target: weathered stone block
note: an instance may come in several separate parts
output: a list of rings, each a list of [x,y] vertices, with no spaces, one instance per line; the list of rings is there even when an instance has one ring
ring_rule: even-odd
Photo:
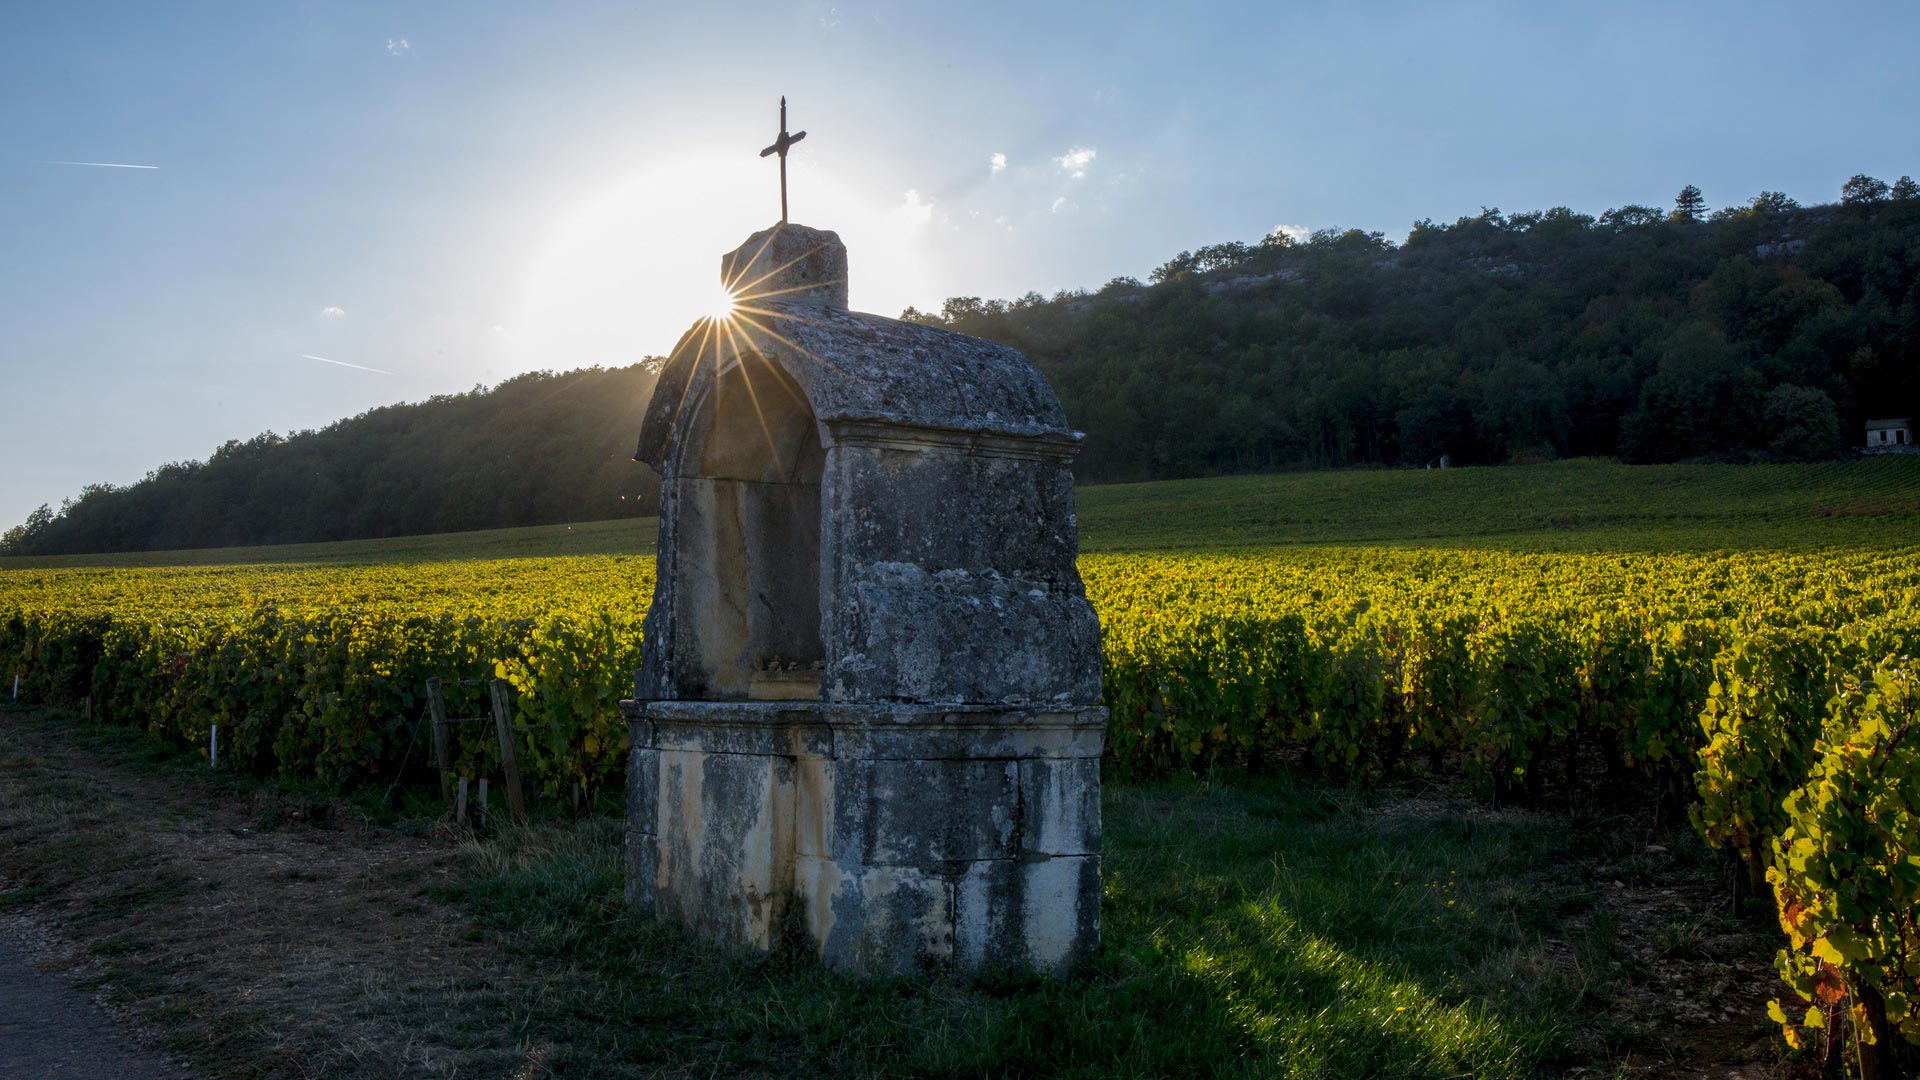
[[[843,309],[847,308],[847,252],[837,233],[784,223],[756,233],[737,249],[721,258],[722,282],[729,290],[757,304],[765,301],[757,298],[776,294],[783,305],[821,306]]]
[[[1107,713],[1104,708],[1050,709],[896,705],[882,709],[847,705],[840,713],[855,730],[840,729],[839,740],[862,755],[878,759],[927,760],[944,759],[1062,757],[1099,757],[1102,752]]]
[[[1097,855],[1100,851],[1100,760],[1096,758],[1052,759],[1038,758],[1018,762],[1020,797],[1020,852],[1041,855]]]
[[[798,857],[830,858],[833,854],[833,839],[835,835],[834,792],[837,764],[827,757],[797,757],[794,762],[795,790],[795,850]]]
[[[731,709],[717,703],[684,703],[687,708],[675,709],[661,702],[654,738],[660,750],[696,750],[700,752],[792,757],[831,755],[830,734],[817,711],[794,710],[782,705],[769,708]]]
[[[873,563],[848,576],[831,632],[835,647],[824,680],[825,696],[836,701],[889,700],[932,702],[1078,703],[1099,698],[1098,625],[1082,616],[1087,600],[1042,581],[954,569],[930,572],[913,563]]]
[[[672,750],[661,751],[656,912],[662,917],[689,924],[710,939],[735,948],[769,949],[791,885],[793,854],[793,768],[786,758]]]
[[[953,887],[948,876],[909,867],[869,867],[855,874],[842,873],[830,901],[832,921],[820,944],[820,957],[828,967],[862,973],[906,976],[950,970],[953,958],[954,932]]]
[[[967,866],[956,887],[954,961],[964,971],[1025,970],[1062,976],[1096,955],[1099,938],[1100,875],[1098,855],[984,861]]]
[[[878,432],[872,425],[838,424],[826,469],[838,496],[866,511],[841,522],[836,534],[838,556],[854,565],[883,561],[910,561],[932,572],[948,569],[990,569],[1005,575],[1067,584],[1078,579],[1068,574],[1078,537],[1072,506],[1072,475],[1063,455],[1053,456],[991,436],[890,428]],[[967,520],[973,527],[955,531],[949,522]]]
[[[1019,813],[1016,762],[1004,760],[951,760],[917,761],[881,760],[867,763],[869,780],[867,828],[863,856],[868,866],[913,867],[937,870],[947,863],[1012,857]]]
[[[656,893],[659,867],[657,845],[659,839],[651,832],[644,832],[636,828],[626,830],[624,853],[624,899],[629,906],[645,914],[653,915],[656,905]]]
[[[631,827],[651,835],[656,831],[656,805],[659,783],[659,753],[651,741],[652,725],[630,725],[630,743],[626,782],[626,795]]]

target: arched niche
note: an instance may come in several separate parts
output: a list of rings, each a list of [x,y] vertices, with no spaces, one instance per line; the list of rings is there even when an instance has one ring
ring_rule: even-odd
[[[675,620],[688,638],[695,696],[724,699],[785,700],[819,698],[823,660],[820,599],[821,482],[825,456],[812,410],[803,392],[778,365],[749,351],[718,373],[698,406],[685,450],[690,463],[679,554],[680,585],[675,594]]]

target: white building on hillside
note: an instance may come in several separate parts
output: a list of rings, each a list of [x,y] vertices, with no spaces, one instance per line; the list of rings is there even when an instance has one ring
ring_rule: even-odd
[[[1870,419],[1865,422],[1866,448],[1867,452],[1916,452],[1914,443],[1911,418],[1890,418],[1886,419]]]

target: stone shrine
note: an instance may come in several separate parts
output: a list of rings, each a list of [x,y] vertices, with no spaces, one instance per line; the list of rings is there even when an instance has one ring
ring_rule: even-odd
[[[621,703],[631,729],[626,891],[630,905],[738,950],[804,949],[835,969],[876,975],[1025,969],[1061,975],[1096,953],[1099,938],[1100,762],[1104,733],[1098,624],[1076,570],[1077,529],[1069,463],[1079,446],[1047,382],[1020,353],[992,342],[847,309],[847,252],[836,234],[783,223],[753,236],[721,264],[739,306],[731,316],[699,322],[676,346],[647,409],[636,456],[662,475],[657,578],[633,700]]]

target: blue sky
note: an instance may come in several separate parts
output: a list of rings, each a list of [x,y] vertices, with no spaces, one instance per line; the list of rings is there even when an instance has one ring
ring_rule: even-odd
[[[718,255],[778,216],[774,165],[760,160],[783,92],[807,138],[792,157],[793,218],[849,240],[853,305],[889,314],[954,295],[1011,296],[1144,275],[1179,249],[1291,227],[1361,226],[1399,238],[1414,219],[1565,205],[1593,213],[1630,201],[1664,205],[1689,181],[1718,207],[1768,188],[1829,202],[1847,175],[1920,173],[1919,5],[1860,2],[1823,18],[1808,4],[1166,4],[847,3],[8,4],[0,8],[0,447],[0,524],[96,481],[127,483],[163,461],[203,456],[225,439],[318,426],[376,405],[472,388],[524,370],[624,363],[667,349],[713,291]],[[139,170],[51,164],[59,160],[155,165]]]

